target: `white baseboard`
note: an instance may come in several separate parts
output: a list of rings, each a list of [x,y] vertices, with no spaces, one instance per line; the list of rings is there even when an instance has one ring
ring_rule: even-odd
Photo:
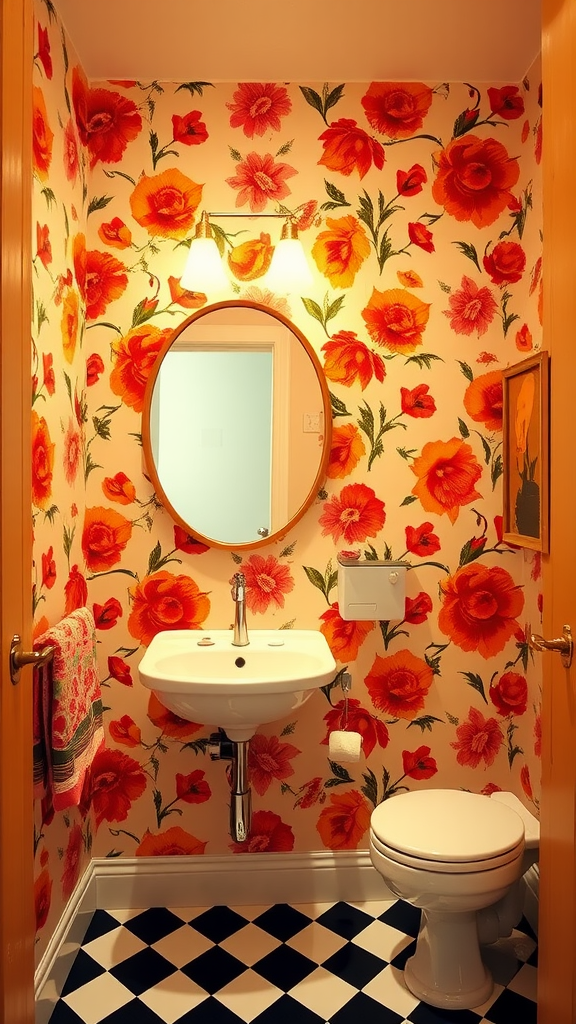
[[[91,916],[95,910],[143,909],[154,906],[191,907],[221,905],[268,905],[276,903],[359,902],[374,900],[396,900],[371,862],[368,851],[262,854],[243,854],[218,857],[153,857],[149,858],[93,859],[68,902],[35,974],[36,1024],[47,1024],[84,935]]]
[[[537,863],[530,867],[524,876],[525,893],[524,902],[524,914],[535,934],[538,935],[539,884],[539,864]]]

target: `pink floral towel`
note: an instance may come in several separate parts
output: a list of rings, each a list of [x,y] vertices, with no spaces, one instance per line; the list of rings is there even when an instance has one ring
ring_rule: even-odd
[[[36,639],[35,650],[50,644],[55,647],[54,656],[46,666],[34,670],[34,790],[36,798],[51,797],[54,809],[59,810],[79,804],[85,775],[96,753],[104,742],[101,692],[97,669],[95,627],[92,613],[85,607],[73,611],[69,616]]]

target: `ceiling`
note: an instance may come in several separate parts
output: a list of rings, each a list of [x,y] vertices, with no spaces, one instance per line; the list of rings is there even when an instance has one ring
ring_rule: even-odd
[[[423,80],[428,81],[519,82],[540,50],[540,0],[349,0],[207,0],[53,0],[89,78],[182,81],[320,81]]]

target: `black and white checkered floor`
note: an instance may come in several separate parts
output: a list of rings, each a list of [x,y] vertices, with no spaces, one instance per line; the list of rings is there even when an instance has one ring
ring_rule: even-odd
[[[154,908],[143,911],[96,911],[49,1024],[338,1024],[530,1024],[536,1024],[536,944],[528,924],[524,920],[511,937],[485,949],[485,959],[496,981],[492,998],[475,1010],[441,1011],[417,1000],[403,984],[403,966],[413,951],[420,912],[400,901],[386,902],[252,906],[175,909]]]

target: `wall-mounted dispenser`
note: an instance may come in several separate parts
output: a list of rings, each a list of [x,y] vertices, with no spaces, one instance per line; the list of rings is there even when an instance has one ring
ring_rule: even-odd
[[[362,560],[348,557],[338,554],[338,601],[340,617],[345,620],[403,620],[405,615],[405,582],[407,567],[407,562],[376,560]]]

